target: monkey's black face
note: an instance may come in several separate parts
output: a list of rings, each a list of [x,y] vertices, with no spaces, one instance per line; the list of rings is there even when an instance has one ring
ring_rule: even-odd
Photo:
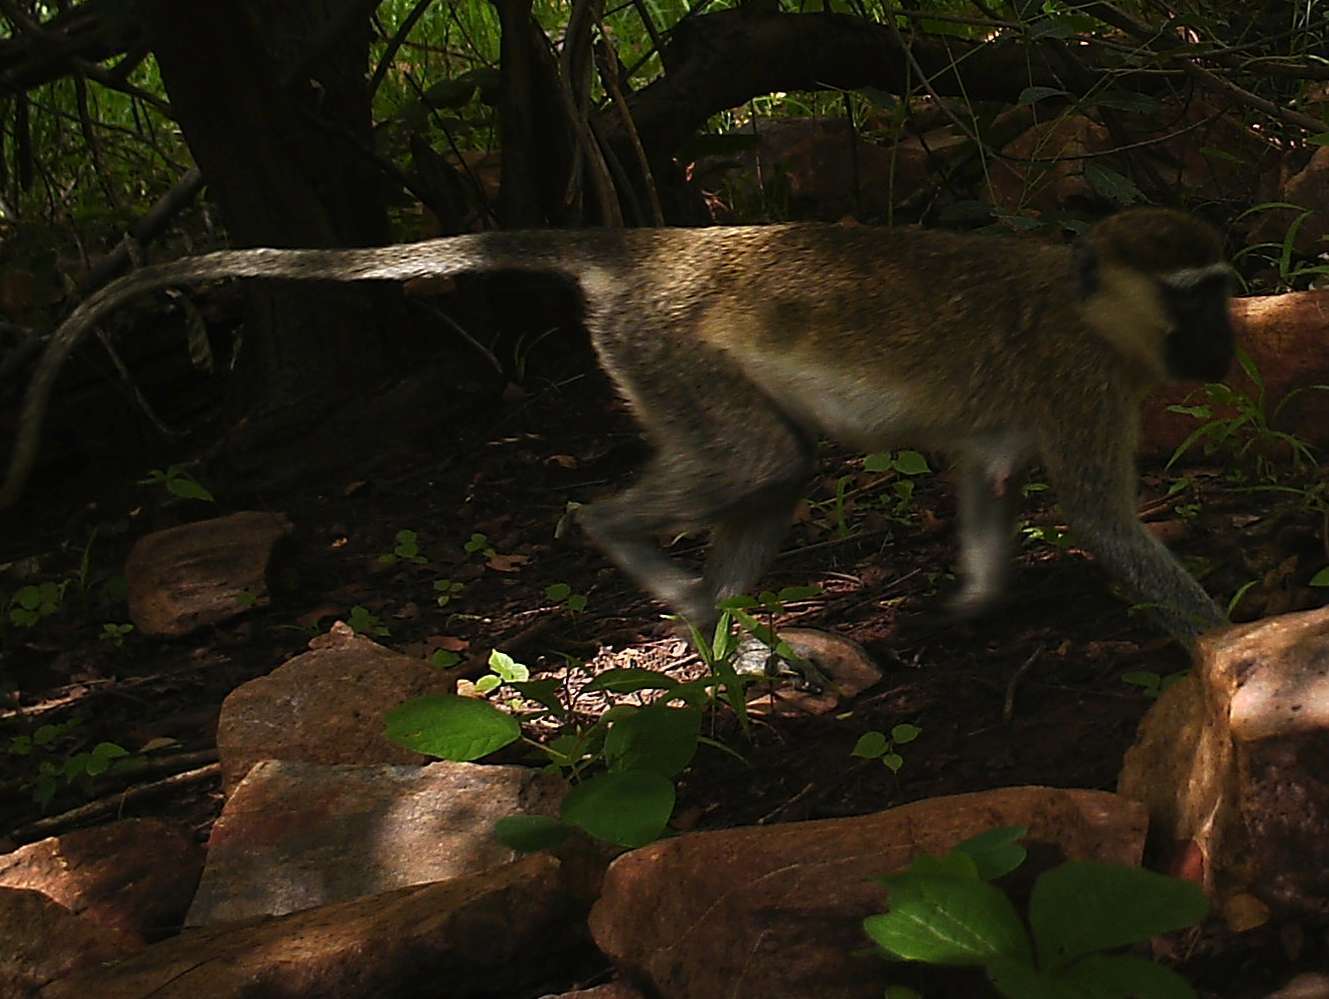
[[[1162,296],[1174,324],[1166,343],[1166,366],[1171,378],[1182,381],[1218,382],[1227,375],[1235,352],[1235,338],[1229,315],[1231,275],[1225,268],[1215,267],[1203,273],[1196,279],[1162,281],[1161,286]]]

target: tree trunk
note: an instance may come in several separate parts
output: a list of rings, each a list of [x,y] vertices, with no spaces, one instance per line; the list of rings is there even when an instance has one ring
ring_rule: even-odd
[[[223,213],[234,245],[334,247],[384,243],[389,230],[378,179],[352,145],[371,146],[369,100],[364,83],[369,39],[367,20],[354,20],[316,59],[305,58],[334,6],[325,0],[290,0],[283,4],[261,4],[254,0],[151,0],[149,33],[163,81],[191,151]],[[242,435],[245,449],[272,434],[289,437],[317,423],[333,405],[368,385],[383,370],[385,333],[396,310],[377,308],[363,289],[256,286],[252,289],[239,370],[232,393],[234,412],[248,415]],[[301,68],[287,81],[282,75],[298,64]]]

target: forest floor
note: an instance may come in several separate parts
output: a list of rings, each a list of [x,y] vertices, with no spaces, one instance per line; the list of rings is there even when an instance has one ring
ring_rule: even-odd
[[[40,817],[32,786],[40,760],[60,762],[104,739],[136,752],[149,743],[187,754],[212,748],[220,702],[232,689],[304,651],[311,636],[362,607],[382,630],[377,641],[423,659],[442,649],[481,666],[493,648],[509,653],[536,673],[622,665],[684,671],[697,665],[687,643],[662,631],[660,610],[572,529],[555,537],[570,501],[587,501],[621,486],[645,454],[630,417],[594,370],[557,385],[538,386],[408,432],[367,426],[384,444],[369,468],[285,477],[291,485],[238,498],[211,482],[219,502],[171,501],[158,485],[89,508],[29,503],[23,528],[0,540],[0,560],[39,557],[48,578],[69,579],[60,608],[31,628],[8,628],[2,673],[13,691],[0,722],[0,746],[42,724],[79,722],[28,755],[0,752],[0,836]],[[858,640],[882,668],[884,679],[843,711],[819,717],[775,717],[756,725],[750,742],[728,740],[744,761],[706,747],[679,787],[678,825],[703,828],[870,813],[922,798],[1018,784],[1111,789],[1151,694],[1144,686],[1187,668],[1186,656],[1113,595],[1102,573],[1074,544],[1058,544],[1057,513],[1044,492],[1031,491],[1009,605],[984,620],[960,626],[945,614],[945,599],[954,589],[953,494],[939,456],[927,455],[934,471],[912,477],[864,471],[862,457],[827,448],[783,553],[763,586],[817,585],[823,595],[790,604],[778,624],[822,628]],[[298,528],[274,573],[272,604],[214,629],[169,642],[106,630],[127,618],[113,586],[129,544],[148,530],[246,508],[281,510]],[[1325,959],[1327,942],[1273,926],[1237,937],[1218,929],[1190,934],[1173,956],[1196,985],[1213,996],[1263,996],[1293,972]],[[1182,554],[1229,560],[1231,525],[1263,512],[1268,500],[1222,491],[1215,476],[1198,475],[1200,509],[1180,518],[1176,504],[1153,504],[1177,530],[1167,540]],[[104,816],[153,815],[188,821],[204,837],[222,804],[216,780],[138,801]],[[898,773],[850,755],[858,736],[906,722],[921,728]],[[61,783],[47,814],[111,793],[105,780]],[[1143,507],[1165,495],[1171,480],[1155,467],[1144,476]],[[383,560],[412,531],[423,562]],[[681,559],[699,556],[702,540],[683,537],[672,548]],[[569,610],[563,589],[586,599],[579,613]]]

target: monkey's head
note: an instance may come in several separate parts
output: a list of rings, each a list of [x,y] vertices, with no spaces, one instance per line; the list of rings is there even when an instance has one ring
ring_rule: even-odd
[[[1167,209],[1144,208],[1125,211],[1095,225],[1075,246],[1074,254],[1086,320],[1092,328],[1125,355],[1140,363],[1156,380],[1218,381],[1226,375],[1234,355],[1235,339],[1228,312],[1234,273],[1223,259],[1221,237],[1211,226],[1183,213]]]

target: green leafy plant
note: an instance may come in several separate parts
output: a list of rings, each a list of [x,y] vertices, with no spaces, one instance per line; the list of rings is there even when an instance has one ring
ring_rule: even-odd
[[[907,723],[901,723],[892,727],[889,735],[877,730],[866,731],[857,741],[852,751],[853,756],[869,760],[877,759],[894,773],[898,773],[905,762],[896,747],[913,742],[923,732],[920,727]]]
[[[1039,875],[1030,896],[1027,927],[1008,897],[990,882],[1023,864],[1025,850],[1018,842],[1027,832],[1024,828],[995,829],[961,844],[944,857],[919,856],[904,873],[881,878],[889,893],[889,912],[864,919],[865,933],[890,957],[907,961],[982,968],[997,992],[1012,999],[1132,999],[1193,999],[1195,992],[1181,976],[1166,967],[1121,951],[1156,936],[1194,925],[1206,916],[1208,904],[1199,886],[1141,869],[1091,861],[1070,861]]]
[[[489,543],[487,536],[482,533],[473,533],[463,546],[464,552],[468,555],[479,555],[485,558],[490,558],[495,554],[495,550]]]
[[[1201,423],[1175,449],[1166,466],[1170,468],[1198,443],[1206,455],[1222,452],[1230,454],[1236,462],[1250,464],[1256,480],[1275,483],[1280,477],[1280,469],[1270,456],[1281,446],[1291,455],[1294,469],[1316,466],[1316,460],[1309,444],[1295,435],[1275,429],[1275,425],[1287,404],[1305,391],[1329,391],[1328,385],[1304,386],[1286,394],[1270,412],[1263,378],[1254,362],[1245,351],[1237,349],[1237,360],[1244,373],[1255,388],[1253,395],[1221,383],[1207,384],[1201,390],[1207,400],[1200,404],[1180,404],[1169,406],[1168,411],[1194,418]],[[1219,417],[1215,408],[1227,409],[1232,415]]]
[[[809,661],[802,657],[785,641],[779,637],[774,626],[775,617],[784,612],[786,605],[791,602],[812,599],[821,595],[821,588],[814,586],[791,586],[775,591],[762,591],[756,598],[744,595],[729,598],[719,604],[723,614],[721,621],[727,628],[729,616],[745,631],[769,650],[763,669],[764,676],[776,676],[782,671],[796,674],[812,685],[825,685],[826,681]],[[737,651],[731,644],[725,650],[729,660],[733,659]],[[762,618],[755,616],[751,611],[756,611]],[[694,634],[694,646],[699,637]]]
[[[390,566],[400,562],[408,562],[416,564],[424,564],[428,561],[421,553],[418,542],[418,533],[411,530],[401,530],[395,534],[395,545],[392,551],[381,554],[378,558],[378,563],[383,566]]]
[[[488,694],[504,683],[521,683],[530,680],[529,667],[515,661],[509,654],[493,649],[488,662],[492,672],[481,677],[475,683],[475,690],[481,694]]]
[[[98,742],[89,750],[75,750],[83,719],[77,717],[64,722],[39,725],[30,735],[12,736],[6,749],[9,756],[29,758],[33,762],[32,775],[23,783],[31,792],[33,801],[45,808],[55,796],[62,782],[67,785],[80,781],[90,788],[93,780],[116,766],[128,763],[132,755],[121,746],[110,742]]]
[[[574,593],[570,584],[559,582],[550,585],[545,588],[545,597],[556,604],[561,604],[574,614],[582,612],[587,604],[587,598],[584,594]]]
[[[493,671],[475,685],[481,692],[510,691],[531,707],[521,719],[484,699],[442,694],[414,699],[391,711],[386,720],[386,737],[416,751],[454,761],[475,760],[520,741],[572,783],[558,816],[513,816],[499,821],[495,834],[514,849],[533,850],[555,845],[574,827],[607,842],[632,848],[663,836],[675,802],[674,780],[691,762],[700,744],[726,748],[700,734],[703,709],[715,692],[730,683],[740,693],[733,701],[742,712],[744,681],[724,666],[732,638],[728,621],[722,639],[706,643],[704,656],[719,657],[714,675],[687,682],[647,669],[612,669],[599,674],[582,688],[586,693],[636,694],[655,691],[657,699],[645,705],[619,703],[587,725],[573,709],[563,684],[553,679],[530,679],[529,669],[496,649],[488,660]],[[556,735],[543,744],[522,734],[522,722],[533,722],[549,718],[559,725]]]
[[[871,472],[890,472],[898,476],[892,483],[893,499],[887,506],[888,513],[894,520],[907,521],[913,502],[915,487],[914,477],[931,474],[932,470],[921,453],[913,450],[903,450],[893,453],[872,453],[864,459],[864,470]]]
[[[7,615],[9,623],[17,627],[33,628],[46,618],[58,612],[63,604],[68,579],[59,583],[48,581],[37,584],[29,584],[22,587],[14,594],[10,601]]]
[[[1309,581],[1309,585],[1313,587],[1329,587],[1329,566],[1318,571]]]
[[[1189,674],[1187,670],[1178,671],[1165,675],[1153,671],[1142,670],[1125,672],[1120,676],[1123,682],[1136,687],[1140,689],[1149,700],[1157,699],[1163,691],[1182,679]]]
[[[459,599],[465,588],[465,583],[443,578],[434,581],[433,586],[437,604],[440,608],[446,607],[453,601]]]
[[[181,499],[189,499],[215,503],[215,499],[211,492],[190,473],[184,465],[174,464],[164,470],[154,469],[148,473],[148,477],[139,481],[139,485],[161,486],[172,496]]]
[[[381,622],[379,618],[363,606],[356,605],[352,607],[346,623],[356,634],[384,637],[390,635],[390,629]]]
[[[134,625],[130,623],[112,623],[104,623],[98,640],[110,642],[115,648],[123,648],[126,637],[134,631]]]

